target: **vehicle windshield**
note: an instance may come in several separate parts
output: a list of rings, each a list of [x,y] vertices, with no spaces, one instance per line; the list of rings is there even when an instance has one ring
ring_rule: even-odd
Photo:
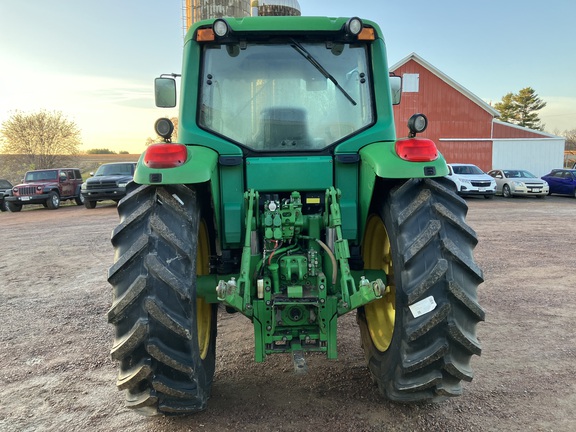
[[[522,170],[505,170],[504,173],[507,178],[535,178],[536,176],[529,172],[530,171]]]
[[[455,174],[465,175],[469,175],[484,174],[484,173],[481,169],[474,165],[464,165],[460,166],[452,166],[453,170]]]
[[[10,183],[6,180],[0,180],[0,189],[8,189],[12,187]]]
[[[342,139],[370,125],[374,122],[369,70],[366,46],[321,42],[315,43],[288,41],[281,44],[247,43],[232,45],[208,45],[204,49],[200,103],[198,122],[201,127],[256,151],[300,151],[321,150]]]
[[[39,171],[27,172],[25,176],[25,182],[43,181],[52,180],[58,180],[58,170],[47,170],[45,171]]]
[[[99,176],[122,175],[133,175],[133,164],[126,163],[128,164],[105,164],[100,166],[97,170],[94,176]]]

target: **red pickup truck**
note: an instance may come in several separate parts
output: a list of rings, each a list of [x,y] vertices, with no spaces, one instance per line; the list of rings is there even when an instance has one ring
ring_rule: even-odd
[[[62,201],[74,199],[77,205],[83,205],[83,199],[81,192],[82,177],[79,169],[75,168],[56,168],[40,170],[28,171],[25,176],[23,183],[17,185],[13,187],[9,195],[4,198],[9,211],[14,212],[19,212],[23,205],[32,204],[41,204],[50,209],[57,209]]]

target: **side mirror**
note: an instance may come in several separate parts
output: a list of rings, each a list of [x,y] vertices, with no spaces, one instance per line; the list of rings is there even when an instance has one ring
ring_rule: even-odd
[[[160,77],[155,79],[155,103],[157,107],[164,108],[172,108],[176,106],[176,83],[174,79],[165,77]]]
[[[400,104],[401,99],[402,79],[401,77],[394,75],[393,75],[389,77],[389,78],[392,100],[392,105],[396,105]]]

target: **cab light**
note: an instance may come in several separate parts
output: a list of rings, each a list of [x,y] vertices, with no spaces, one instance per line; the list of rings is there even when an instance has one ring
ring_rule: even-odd
[[[164,144],[154,144],[149,146],[146,151],[144,157],[144,162],[147,167],[152,168],[173,168],[181,166],[186,162],[187,156],[187,149],[185,145],[179,144],[166,143]]]
[[[222,19],[218,19],[214,21],[213,28],[214,33],[219,37],[224,37],[228,34],[230,30],[228,25],[226,21]]]
[[[363,28],[363,24],[361,20],[357,17],[353,17],[348,20],[345,25],[345,32],[351,36],[355,36],[359,35]]]
[[[407,161],[414,162],[429,162],[438,159],[438,151],[435,143],[431,140],[423,138],[409,138],[398,140],[396,143],[395,150],[399,157]]]
[[[205,28],[203,29],[198,29],[196,33],[196,41],[199,42],[206,42],[213,41],[215,40],[215,36],[214,31],[210,28]]]

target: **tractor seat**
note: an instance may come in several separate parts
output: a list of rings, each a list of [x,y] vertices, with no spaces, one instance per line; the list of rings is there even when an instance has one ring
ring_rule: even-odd
[[[306,112],[304,109],[292,107],[275,107],[263,110],[261,114],[261,121],[262,127],[260,139],[262,141],[263,149],[272,150],[292,150],[298,148],[305,148],[309,146],[310,140],[307,127]]]

